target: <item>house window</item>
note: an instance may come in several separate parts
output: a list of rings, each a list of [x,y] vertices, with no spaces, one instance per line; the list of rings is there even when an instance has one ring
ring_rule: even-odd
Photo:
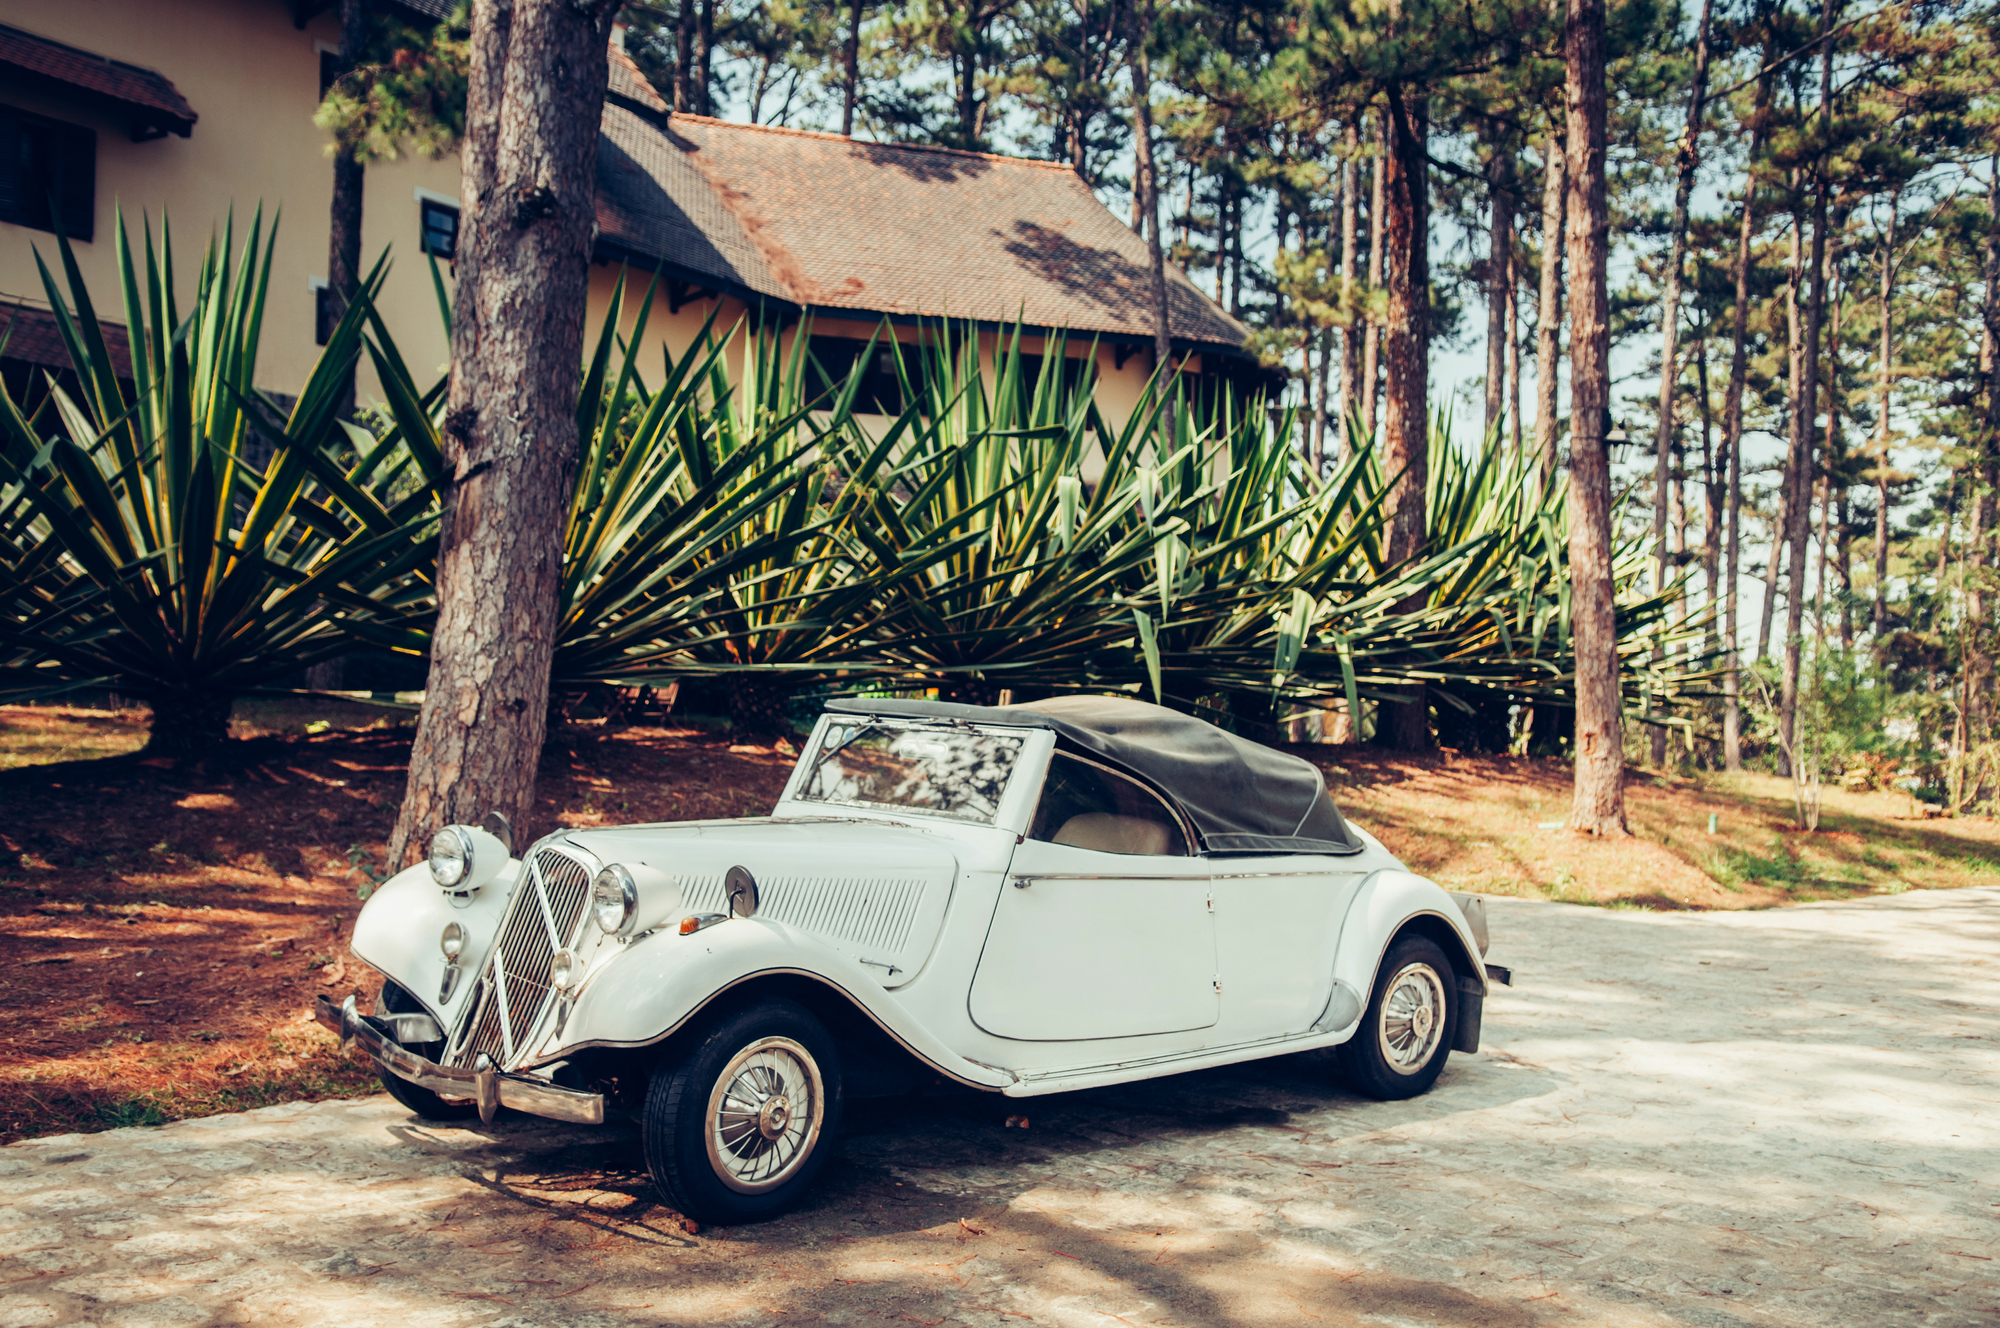
[[[460,212],[458,208],[447,203],[427,198],[420,198],[421,247],[423,252],[448,261],[455,261]]]
[[[45,231],[57,230],[57,220],[70,238],[88,243],[93,237],[94,211],[95,132],[87,128],[51,120],[7,107],[0,107],[0,220]]]
[[[904,408],[901,380],[897,372],[895,349],[878,340],[868,362],[862,369],[860,382],[853,404],[854,413],[898,416]],[[829,396],[840,391],[868,346],[867,342],[855,339],[817,336],[811,340],[811,353],[829,380]],[[913,376],[920,374],[920,365],[905,356],[904,369]]]
[[[1061,387],[1067,393],[1073,394],[1081,388],[1087,374],[1094,366],[1092,360],[1077,356],[1066,356],[1062,362],[1060,372]],[[1023,353],[1020,358],[1021,384],[1024,394],[1031,398],[1041,380],[1045,359],[1044,355]]]

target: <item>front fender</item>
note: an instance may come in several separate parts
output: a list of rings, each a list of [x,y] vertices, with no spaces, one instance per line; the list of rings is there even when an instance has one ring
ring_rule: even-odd
[[[474,978],[493,944],[520,866],[512,860],[468,901],[456,905],[439,890],[426,865],[421,863],[394,875],[377,888],[361,910],[349,947],[355,956],[410,992],[448,1029],[455,1026],[475,984]],[[446,924],[455,921],[466,927],[467,942],[457,962],[462,974],[445,1001],[440,999],[447,964],[438,943]]]
[[[1335,963],[1335,976],[1360,993],[1364,1007],[1373,988],[1380,960],[1394,937],[1413,919],[1434,916],[1442,922],[1457,945],[1446,947],[1462,981],[1475,982],[1482,999],[1487,991],[1487,978],[1478,945],[1462,913],[1446,891],[1432,882],[1400,868],[1375,871],[1364,880],[1348,906]]]
[[[715,997],[748,980],[771,974],[796,974],[820,982],[869,1016],[884,1032],[941,1073],[977,1087],[999,1089],[1016,1081],[1013,1074],[964,1059],[915,1022],[881,987],[881,977],[799,929],[761,917],[730,919],[685,936],[671,930],[654,933],[592,967],[563,1026],[550,1061],[590,1047],[632,1048],[658,1042],[679,1029]]]

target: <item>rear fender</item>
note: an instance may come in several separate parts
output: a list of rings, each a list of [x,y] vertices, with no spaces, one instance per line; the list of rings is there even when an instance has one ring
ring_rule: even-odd
[[[1479,945],[1461,912],[1448,893],[1433,882],[1399,868],[1373,872],[1363,881],[1350,905],[1343,924],[1335,965],[1335,977],[1358,995],[1364,1011],[1371,995],[1381,960],[1392,942],[1406,930],[1418,930],[1439,942],[1454,965],[1462,997],[1476,997],[1481,1004],[1488,989]],[[1462,999],[1461,1005],[1474,1007],[1475,1001]]]
[[[729,919],[684,936],[673,930],[652,933],[591,968],[544,1062],[592,1048],[639,1048],[670,1037],[715,1000],[737,986],[767,975],[797,975],[826,987],[829,999],[844,999],[908,1051],[947,1076],[981,1088],[1002,1088],[1016,1081],[1012,1074],[962,1058],[920,1026],[882,989],[880,976],[796,928],[761,917]]]

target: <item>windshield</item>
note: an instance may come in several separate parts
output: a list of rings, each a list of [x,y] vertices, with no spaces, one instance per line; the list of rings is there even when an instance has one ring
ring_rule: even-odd
[[[992,825],[1024,743],[1024,737],[993,734],[958,726],[894,723],[858,720],[829,723],[796,797],[802,801],[913,811]]]

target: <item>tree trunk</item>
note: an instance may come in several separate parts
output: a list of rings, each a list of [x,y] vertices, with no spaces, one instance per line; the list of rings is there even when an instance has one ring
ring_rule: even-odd
[[[1232,316],[1240,316],[1244,262],[1243,253],[1243,191],[1238,187],[1232,190],[1230,243],[1231,251],[1231,270],[1229,308]]]
[[[1344,138],[1346,153],[1341,172],[1342,201],[1340,267],[1340,307],[1347,319],[1342,336],[1343,350],[1338,412],[1343,455],[1347,455],[1349,425],[1357,400],[1355,390],[1362,363],[1361,344],[1366,324],[1355,312],[1355,269],[1358,234],[1359,137],[1358,120],[1347,127]]]
[[[1790,448],[1795,474],[1795,502],[1790,513],[1791,568],[1779,718],[1781,749],[1790,750],[1796,734],[1797,701],[1802,666],[1804,593],[1810,525],[1810,500],[1815,469],[1815,426],[1818,404],[1818,364],[1827,288],[1826,256],[1828,211],[1828,190],[1823,149],[1814,162],[1811,248],[1808,267],[1811,282],[1793,416]],[[1836,0],[1824,0],[1821,23],[1821,64],[1819,117],[1823,128],[1830,118],[1832,89],[1832,43],[1828,39]]]
[[[781,670],[767,674],[748,673],[734,676],[727,685],[731,741],[763,744],[797,736],[788,715],[790,702],[797,689],[798,681]]]
[[[977,110],[976,85],[977,65],[975,52],[968,48],[955,59],[958,88],[956,97],[961,141],[960,147],[975,149],[977,136]]]
[[[1428,97],[1425,89],[1390,83],[1384,120],[1388,128],[1385,245],[1387,262],[1386,357],[1386,396],[1381,453],[1386,477],[1397,477],[1387,499],[1389,561],[1396,564],[1422,553],[1427,532],[1429,289],[1428,240]],[[1404,690],[1408,700],[1384,707],[1378,738],[1396,750],[1424,750],[1431,746],[1426,689],[1419,683]],[[1424,597],[1421,591],[1404,605],[1405,609],[1421,608]]]
[[[233,696],[205,690],[161,692],[148,697],[151,719],[144,754],[149,756],[196,757],[212,754],[227,743]]]
[[[1334,330],[1326,327],[1315,333],[1314,340],[1318,348],[1318,389],[1312,464],[1312,473],[1315,485],[1323,480],[1325,459],[1327,455],[1326,444],[1330,414],[1331,366],[1334,355]]]
[[[1995,491],[2000,469],[2000,153],[1989,161],[1988,226],[1984,244],[1984,327],[1995,348],[1991,363],[1987,365],[1985,429],[1975,444],[1973,461],[1968,471],[1973,497],[1969,542],[1965,551],[1966,609],[1962,662],[1968,750],[1984,742],[1991,731],[1995,666],[1988,639],[1991,632],[1985,574],[1995,527]]]
[[[1889,214],[1884,235],[1879,287],[1879,358],[1876,475],[1877,508],[1874,541],[1875,583],[1871,622],[1872,632],[1878,640],[1886,633],[1886,588],[1888,568],[1889,494],[1891,427],[1890,423],[1893,374],[1893,302],[1897,217],[1900,205],[1900,189],[1892,191]],[[1990,301],[1994,286],[1994,266],[2000,264],[2000,257],[1989,237],[1986,283]]]
[[[852,136],[858,95],[858,71],[859,31],[863,14],[864,0],[851,0],[848,32],[843,55],[844,76],[842,126],[841,133],[845,136]]]
[[[1678,369],[1677,346],[1679,304],[1691,192],[1694,184],[1704,112],[1709,56],[1710,0],[1704,0],[1698,27],[1695,64],[1692,75],[1686,124],[1677,155],[1677,181],[1670,229],[1669,260],[1662,299],[1662,341],[1658,423],[1656,434],[1654,533],[1654,592],[1663,594],[1668,577],[1669,559],[1666,539]],[[1650,756],[1655,768],[1665,764],[1667,731],[1664,725],[1651,725]],[[1656,644],[1651,655],[1656,666],[1664,661],[1664,648]]]
[[[1508,421],[1511,455],[1518,461],[1523,452],[1524,436],[1521,415],[1521,344],[1518,293],[1520,284],[1514,247],[1508,253],[1508,288],[1506,294],[1504,318],[1507,331],[1507,351],[1505,369],[1505,410]]]
[[[1539,295],[1538,301],[1536,446],[1545,494],[1553,484],[1558,455],[1561,336],[1565,245],[1564,221],[1567,192],[1567,157],[1563,130],[1553,128],[1543,149],[1544,178]]]
[[[1604,0],[1568,0],[1564,36],[1568,143],[1567,250],[1573,256],[1571,318],[1570,572],[1577,703],[1573,806],[1568,825],[1578,832],[1615,837],[1628,834],[1623,798],[1623,741],[1610,525],[1611,485],[1606,433],[1611,385],[1607,266],[1609,225],[1606,192],[1606,24]]]
[[[1785,520],[1781,512],[1773,517],[1771,551],[1765,575],[1759,633],[1753,662],[1762,662],[1769,654],[1769,641],[1774,622],[1775,608],[1780,596],[1780,589],[1787,545]]]
[[[1493,130],[1495,140],[1488,166],[1490,206],[1485,404],[1485,435],[1496,441],[1506,407],[1507,346],[1512,336],[1508,318],[1513,275],[1514,186],[1515,162],[1502,130]]]
[[[1841,360],[1844,297],[1841,284],[1840,257],[1844,246],[1836,243],[1831,252],[1830,328],[1826,356],[1826,397],[1828,414],[1826,483],[1828,487],[1826,500],[1837,519],[1828,532],[1823,522],[1820,573],[1822,602],[1829,576],[1838,573],[1842,586],[1840,605],[1840,632],[1842,648],[1851,647],[1853,631],[1849,589],[1850,569],[1847,532],[1849,509],[1844,433],[1842,429]],[[1835,232],[1844,231],[1844,220],[1836,220]]]
[[[531,838],[535,777],[547,719],[550,669],[558,619],[563,537],[578,456],[576,413],[594,205],[595,164],[615,0],[478,0],[473,10],[452,371],[443,434],[448,481],[438,563],[438,603],[427,687],[411,757],[408,790],[390,846],[391,867],[401,867],[445,823],[478,821],[491,811],[506,813],[526,843]]]
[[[1377,112],[1376,152],[1371,173],[1370,232],[1368,267],[1368,295],[1372,301],[1383,285],[1386,212],[1385,190],[1387,178],[1388,115]],[[1362,377],[1363,414],[1368,435],[1374,440],[1378,431],[1380,396],[1379,390],[1382,329],[1372,317],[1364,329]]]
[[[1740,681],[1739,584],[1741,565],[1741,443],[1744,395],[1747,383],[1747,329],[1751,251],[1755,230],[1755,169],[1763,149],[1771,84],[1769,74],[1758,81],[1751,123],[1752,134],[1734,269],[1734,295],[1730,375],[1725,403],[1722,447],[1727,456],[1727,526],[1724,583],[1725,607],[1725,648],[1723,744],[1725,769],[1734,772],[1742,770]]]
[[[365,167],[348,152],[338,150],[334,158],[327,278],[326,332],[342,317],[359,288],[362,242]],[[338,73],[343,76],[362,61],[370,27],[366,0],[340,0],[341,49],[338,62]],[[355,372],[351,366],[342,378],[337,412],[342,419],[352,419],[355,407]]]
[[[698,51],[696,58],[696,91],[698,114],[711,117],[714,113],[712,100],[713,78],[712,74],[714,38],[715,0],[703,0],[699,18],[697,34]]]
[[[1722,587],[1723,532],[1727,499],[1718,457],[1714,450],[1711,389],[1709,371],[1709,326],[1704,324],[1701,337],[1697,340],[1695,354],[1701,430],[1702,474],[1704,490],[1703,545],[1702,557],[1705,586],[1705,604],[1710,619],[1705,644],[1711,654],[1722,647],[1719,635]]]
[[[1127,56],[1134,106],[1135,191],[1148,242],[1149,300],[1154,330],[1154,370],[1163,377],[1171,360],[1171,329],[1160,219],[1158,213],[1157,171],[1153,153],[1149,58],[1145,43],[1152,26],[1151,0],[1123,0],[1127,40]]]

